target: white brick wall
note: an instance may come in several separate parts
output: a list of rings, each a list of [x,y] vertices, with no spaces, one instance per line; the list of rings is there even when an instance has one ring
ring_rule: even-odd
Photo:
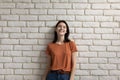
[[[53,36],[53,28],[55,25],[57,21],[62,19],[67,21],[70,27],[70,33],[71,31],[70,38],[74,39],[77,45],[78,50],[77,61],[77,66],[75,76],[75,80],[120,80],[120,70],[119,72],[120,66],[120,58],[119,60],[120,54],[120,9],[120,0],[0,0],[0,80],[42,80],[42,76],[44,71],[45,71],[46,63],[47,61],[45,51],[47,44],[48,43],[52,40]]]

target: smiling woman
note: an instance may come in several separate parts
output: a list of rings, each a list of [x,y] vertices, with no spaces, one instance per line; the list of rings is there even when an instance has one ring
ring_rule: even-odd
[[[49,43],[47,47],[46,52],[48,55],[47,54],[48,58],[48,66],[44,75],[43,80],[74,80],[74,76],[76,64],[76,57],[77,49],[75,44],[73,40],[72,42],[68,37],[69,37],[69,27],[67,23],[65,22],[67,21],[62,20],[58,21],[58,22],[55,27],[54,38],[53,42]]]

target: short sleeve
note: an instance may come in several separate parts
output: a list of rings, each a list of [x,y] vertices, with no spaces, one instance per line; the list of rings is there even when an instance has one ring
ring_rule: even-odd
[[[49,45],[47,45],[46,52],[46,54],[50,55],[50,50]]]
[[[74,41],[70,41],[70,47],[72,52],[77,52],[77,50],[78,52],[77,47]]]

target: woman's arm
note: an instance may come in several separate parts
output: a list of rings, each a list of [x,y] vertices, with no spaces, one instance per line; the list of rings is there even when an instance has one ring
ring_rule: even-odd
[[[73,52],[75,53],[72,53],[72,69],[70,77],[70,80],[74,80],[75,71],[76,67],[76,60],[77,52]]]
[[[42,80],[46,80],[47,75],[50,69],[51,61],[51,56],[49,55],[47,55],[47,67],[43,76]]]

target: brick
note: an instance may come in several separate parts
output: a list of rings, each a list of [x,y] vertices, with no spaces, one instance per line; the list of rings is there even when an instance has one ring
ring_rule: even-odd
[[[120,2],[119,0],[108,0],[108,2],[113,2],[117,3]]]
[[[33,59],[32,57],[32,62],[33,62],[36,63],[34,62],[40,63],[38,62],[42,63],[46,63],[47,61],[47,59],[43,57],[43,58],[40,59],[36,57],[34,57]],[[39,65],[39,67],[40,67],[40,66]]]
[[[78,51],[88,51],[88,46],[76,46],[78,47]]]
[[[76,44],[81,45],[92,45],[92,40],[76,40],[76,42],[75,40]]]
[[[19,16],[17,15],[1,15],[1,20],[19,20]]]
[[[23,68],[25,68],[30,69],[28,68],[32,69],[30,68],[35,69],[36,69],[40,68],[40,64],[38,63],[25,63],[23,64]]]
[[[3,32],[17,32],[15,33],[21,32],[21,29],[20,28],[12,27],[4,27],[3,30]]]
[[[32,74],[32,70],[30,69],[16,69],[15,72],[15,74],[25,74],[23,75],[28,74]]]
[[[28,9],[11,9],[11,14],[17,15],[18,14],[28,14],[29,13]]]
[[[119,70],[111,70],[110,73],[110,75],[115,76],[119,76],[120,72]]]
[[[32,27],[39,27],[37,26],[41,27],[45,26],[45,22],[39,21],[29,21],[31,22],[27,22],[27,26]],[[26,27],[26,29],[27,29],[27,28]]]
[[[30,44],[37,44],[37,40],[35,39],[30,39],[32,40],[28,39],[20,39],[20,44],[27,44],[25,45]]]
[[[68,25],[71,27],[82,27],[82,23],[77,21],[76,22],[72,21],[67,23],[69,24]]]
[[[79,15],[84,15],[84,10],[67,10],[67,14],[70,15],[68,14]]]
[[[91,75],[100,76],[104,76],[102,75],[106,76],[105,75],[107,76],[108,75],[108,71],[106,70],[91,70]]]
[[[106,47],[104,46],[90,46],[90,51],[106,51]]]
[[[40,51],[23,51],[23,56],[28,57],[39,57],[40,55]]]
[[[53,6],[53,8],[60,8],[67,9],[71,8],[71,4],[67,3],[54,3]]]
[[[12,0],[0,0],[0,2],[12,2]]]
[[[88,75],[89,75],[89,71],[87,70],[76,70],[75,76],[76,75],[80,75],[78,76],[82,75],[80,76],[85,75],[83,76]]]
[[[110,9],[110,4],[92,4],[92,9]]]
[[[110,58],[109,61],[110,64],[119,64],[120,63],[120,59],[118,58]]]
[[[120,51],[120,46],[108,46],[107,49],[107,51]]]
[[[103,10],[85,10],[85,14],[88,15],[98,15],[96,16],[100,15],[103,15]]]
[[[40,15],[39,18],[39,20],[43,20],[41,21],[46,20],[56,20],[56,16],[52,15]]]
[[[10,36],[10,38],[15,38],[19,39],[22,38],[26,38],[26,34],[24,33],[11,33]]]
[[[101,25],[101,27],[119,27],[119,23],[117,22],[102,22]]]
[[[22,51],[4,51],[4,56],[14,57],[17,56],[22,56]]]
[[[97,53],[95,52],[80,52],[80,56],[83,57],[87,57],[85,58],[92,57],[97,57]]]
[[[66,10],[62,9],[49,9],[48,12],[48,14],[57,14],[55,15],[60,14],[66,14]]]
[[[11,8],[15,8],[15,3],[0,3],[0,8],[7,8],[7,9]]]
[[[8,38],[9,36],[9,34],[7,33],[0,33],[0,38]]]
[[[0,51],[0,56],[3,56],[3,51]]]
[[[89,0],[90,3],[106,3],[108,1],[106,0]]]
[[[104,16],[105,15],[109,16],[107,15],[112,16],[119,16],[120,14],[119,15],[120,11],[118,10],[105,10],[104,12]]]
[[[110,21],[113,21],[113,17],[111,16],[95,16],[95,21],[99,21],[103,22],[108,21],[106,22]]]
[[[11,69],[0,69],[0,74],[2,75],[7,74],[11,74],[9,75],[13,74],[13,70]]]
[[[14,80],[23,80],[23,76],[21,75],[6,75],[5,78],[5,80],[11,80],[9,79]]]
[[[75,20],[75,16],[63,15],[59,15],[58,17],[57,15],[57,20],[71,20],[69,21],[74,20]]]
[[[102,45],[101,46],[107,45],[111,45],[111,41],[107,40],[94,40],[93,43],[95,45],[100,45],[98,46]]]
[[[28,33],[28,38],[34,38],[32,39],[36,38],[34,39],[38,38],[40,39],[41,38],[45,38],[45,34],[37,33],[30,33],[29,35]]]
[[[90,60],[90,63],[100,64],[103,63],[107,63],[107,59],[105,58],[90,58],[89,62]]]
[[[51,0],[51,2],[68,2],[68,0]]]
[[[33,50],[46,50],[46,46],[42,45],[41,46],[39,45],[33,45]]]
[[[52,8],[52,4],[50,3],[37,3],[35,6],[35,8],[39,8],[43,9]]]
[[[119,39],[120,35],[116,34],[102,34],[102,39],[111,39],[111,40],[115,39]]]
[[[4,75],[0,75],[0,80],[4,80]]]
[[[88,58],[77,58],[77,63],[81,63],[86,64],[88,63]]]
[[[24,3],[30,3],[32,1],[30,0],[13,0],[13,2]]]
[[[115,76],[102,76],[101,75],[100,80],[117,80],[119,79]]]
[[[3,65],[4,64],[0,63],[0,69],[3,68]]]
[[[74,33],[75,33],[75,32],[74,28],[69,28],[71,34]]]
[[[16,8],[21,8],[19,9],[23,8],[25,9],[28,8],[34,8],[34,4],[30,3],[17,3],[16,6]],[[24,1],[26,0],[22,0]]]
[[[98,65],[96,64],[81,64],[81,69],[87,69],[91,70],[92,69],[98,69]]]
[[[42,45],[46,45],[52,41],[49,40],[45,40],[47,39],[43,40],[45,39],[41,40],[43,39],[39,40],[38,44]]]
[[[41,76],[39,75],[25,75],[24,78],[26,80],[37,80],[41,79]]]
[[[101,35],[99,34],[83,34],[83,39],[101,39]]]
[[[0,9],[0,14],[5,14],[3,15],[7,14],[10,14],[10,9]]]
[[[120,16],[115,16],[114,19],[116,21],[120,21]]]
[[[70,34],[70,38],[73,39],[77,39],[82,38],[82,35],[81,34],[77,35],[79,34]]]
[[[19,62],[23,63],[27,62],[31,62],[31,58],[29,57],[14,57],[13,60],[13,62]]]
[[[120,40],[113,40],[112,43],[112,45],[119,46],[120,44]]]
[[[14,50],[32,50],[32,46],[28,45],[15,45],[14,48]]]
[[[0,26],[2,27],[3,26],[7,26],[7,22],[5,21],[0,21]]]
[[[0,28],[0,32],[2,32],[2,28]]]
[[[76,9],[90,9],[91,7],[91,5],[86,3],[85,4],[83,3],[73,3],[73,8]],[[80,1],[81,0],[79,0],[79,1]]]
[[[47,39],[51,40],[53,38],[53,34],[49,33],[50,34],[46,34],[45,37]]]
[[[38,20],[38,17],[33,15],[21,15],[20,18],[20,20],[29,20],[27,21],[31,20],[29,21],[34,20]]]
[[[9,21],[8,24],[8,26],[15,27],[25,27],[26,26],[26,22],[22,21]]]
[[[120,4],[111,4],[111,8],[114,9],[120,9]],[[115,1],[116,0],[114,0],[114,1]]]
[[[39,30],[40,33],[53,33],[53,30],[55,29],[52,28],[40,27]]]
[[[76,16],[76,20],[88,22],[86,21],[94,21],[94,16]]]
[[[13,69],[22,68],[22,64],[20,63],[5,63],[4,66],[5,69]]]
[[[0,45],[0,50],[6,50],[4,51],[9,50],[13,50],[13,45]]]
[[[36,74],[43,75],[43,74],[45,70],[41,70],[35,69],[33,70],[33,74]]]
[[[120,28],[115,28],[114,31],[114,33],[120,33]]]
[[[45,9],[30,9],[30,14],[37,14],[35,15],[40,14],[44,14],[42,15],[47,14],[47,10]]]
[[[2,39],[1,42],[1,44],[19,44],[19,40],[13,39]]]
[[[98,80],[98,77],[96,76],[81,76],[80,79],[83,80]]]
[[[22,28],[22,32],[28,32],[26,33],[31,32],[38,32],[38,28],[31,28],[27,27],[29,28]]]
[[[93,33],[93,29],[91,28],[76,28],[75,31],[77,33]]]
[[[115,64],[100,64],[99,67],[100,68],[104,70],[111,70],[115,69],[116,71],[117,67]]]
[[[83,27],[99,27],[99,23],[97,22],[83,22]]]
[[[89,2],[86,0],[70,0],[70,2]]]
[[[55,24],[58,22],[56,21],[47,21],[46,24],[47,27],[55,27]]]
[[[111,29],[107,28],[95,28],[95,33],[113,33],[113,29],[109,28]]]
[[[99,52],[98,55],[98,57],[107,58],[111,58],[116,57],[116,53],[114,52]]]
[[[36,3],[39,2],[46,2],[46,3],[51,1],[49,0],[33,0],[31,1]]]

